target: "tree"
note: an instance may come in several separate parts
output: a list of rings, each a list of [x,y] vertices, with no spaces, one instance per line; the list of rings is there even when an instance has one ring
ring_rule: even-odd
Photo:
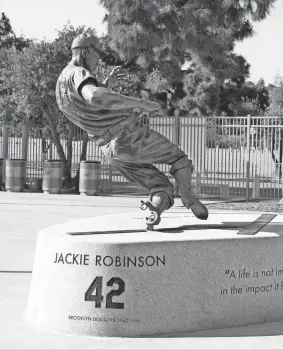
[[[262,115],[269,106],[269,93],[268,88],[265,84],[263,79],[260,79],[256,85],[250,81],[246,81],[238,83],[237,81],[231,80],[228,81],[223,84],[220,89],[219,100],[219,110],[222,115],[233,116],[245,116],[248,114],[256,116],[258,115]]]
[[[188,110],[191,116],[211,116],[216,109],[218,105],[218,86],[216,82],[214,77],[209,74],[203,69],[199,66],[195,64],[193,64],[190,69],[185,75],[183,82],[183,88],[185,95],[182,99],[180,98],[178,103],[181,109]]]
[[[272,117],[273,125],[269,122],[266,128],[266,137],[269,141],[269,145],[273,161],[276,165],[276,169],[279,176],[283,180],[282,172],[283,156],[283,78],[277,75],[275,82],[276,87],[272,88],[269,94],[270,100],[270,104],[266,111],[264,115]],[[279,125],[281,127],[275,127]]]
[[[100,0],[108,12],[105,19],[108,25],[108,34],[110,38],[109,46],[117,53],[121,59],[128,61],[134,61],[142,67],[150,72],[154,69],[159,69],[160,73],[168,82],[171,87],[182,82],[184,77],[181,67],[187,61],[191,61],[205,71],[203,75],[209,75],[215,80],[216,90],[228,79],[237,79],[243,82],[249,73],[249,65],[242,56],[236,55],[233,50],[236,42],[253,35],[252,21],[259,21],[265,18],[275,0],[237,0],[233,1],[227,0],[212,1],[208,0],[155,0],[151,1],[143,0],[135,1],[123,0],[119,1],[111,0]]]
[[[19,52],[23,50],[26,46],[27,48],[31,42],[31,40],[27,39],[23,36],[16,36],[14,32],[13,31],[9,18],[3,13],[1,14],[0,25],[0,54],[3,64],[3,61],[6,57],[7,50],[13,47],[14,48]]]
[[[1,14],[0,25],[0,49],[9,47],[10,46],[9,42],[10,40],[14,35],[10,22],[10,20],[6,17],[5,13],[3,13]]]
[[[241,40],[252,35],[253,31],[249,16],[254,20],[261,20],[265,18],[274,0],[260,0],[238,1],[221,0],[217,1],[183,0],[159,0],[149,1],[145,0],[135,1],[123,0],[119,1],[111,0],[100,0],[108,12],[105,19],[108,25],[108,34],[111,38],[110,47],[116,51],[122,59],[127,60],[134,59],[142,65],[150,66],[153,64],[161,68],[161,72],[166,72],[166,77],[175,79],[176,74],[180,73],[180,65],[184,63],[186,59],[195,59],[208,69],[213,75],[222,80],[228,77],[238,76],[247,66],[243,57],[235,55],[233,49],[236,41]]]
[[[0,100],[1,112],[0,116],[2,120],[7,121],[11,120],[16,108],[15,100],[12,96],[13,92],[13,87],[11,81],[12,77],[10,73],[12,73],[11,64],[9,60],[9,56],[8,52],[12,49],[16,52],[21,52],[24,48],[28,47],[31,41],[22,36],[17,37],[14,33],[9,20],[3,12],[0,21]]]
[[[62,160],[64,160],[64,153],[57,134],[56,125],[61,126],[61,120],[58,116],[59,112],[56,108],[54,88],[58,77],[58,72],[61,67],[59,46],[42,41],[38,43],[34,42],[21,53],[12,48],[8,53],[8,64],[6,73],[10,75],[10,79],[6,81],[10,86],[13,91],[12,98],[16,108],[14,117],[16,121],[26,120],[30,120],[32,124],[38,127],[44,127],[47,122],[59,155]]]

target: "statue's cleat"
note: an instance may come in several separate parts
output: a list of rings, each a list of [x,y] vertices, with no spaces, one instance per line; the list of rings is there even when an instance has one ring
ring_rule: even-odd
[[[183,204],[186,208],[191,209],[194,214],[198,219],[205,220],[208,218],[208,210],[205,205],[204,205],[197,199],[192,190],[191,184],[191,180],[193,169],[191,162],[190,165],[179,169],[173,174],[176,180],[180,187],[181,191],[181,199]]]
[[[183,204],[186,208],[191,209],[194,215],[199,219],[203,220],[207,220],[209,215],[207,207],[203,204],[194,196],[187,200],[181,199]]]
[[[148,217],[146,217],[146,220],[147,230],[152,231],[155,225],[158,225],[161,221],[161,214],[166,210],[170,208],[171,204],[169,195],[165,192],[157,192],[152,195],[151,200],[143,201],[141,201],[141,209],[144,210],[149,209],[150,213]]]
[[[146,221],[147,229],[148,231],[152,231],[154,227],[154,225],[158,225],[159,224],[161,220],[160,216],[157,212],[153,211],[151,211],[149,216],[147,218],[146,216]]]
[[[148,231],[152,231],[154,227],[154,225],[158,225],[160,223],[161,219],[159,209],[154,206],[153,205],[150,201],[141,201],[141,209],[144,210],[149,209],[150,211],[150,213],[148,217],[146,217],[147,232]]]

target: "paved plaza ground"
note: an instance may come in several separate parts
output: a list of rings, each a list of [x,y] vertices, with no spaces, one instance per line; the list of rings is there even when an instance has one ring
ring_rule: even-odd
[[[35,331],[27,326],[23,319],[23,315],[27,304],[37,233],[39,229],[55,224],[64,222],[69,220],[116,213],[138,212],[141,198],[136,196],[108,196],[86,197],[75,195],[47,195],[36,193],[8,193],[1,191],[0,196],[0,204],[1,210],[0,227],[0,348],[135,348],[167,348],[171,347],[188,348],[283,348],[283,322],[220,330],[215,330],[192,333],[184,333],[168,338],[164,336],[156,338],[92,338],[41,333]],[[177,198],[175,207],[171,210],[186,211],[181,206],[180,200]],[[206,199],[204,203],[210,203]]]

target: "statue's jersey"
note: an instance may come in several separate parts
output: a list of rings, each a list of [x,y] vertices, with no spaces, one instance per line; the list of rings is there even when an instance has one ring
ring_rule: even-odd
[[[76,125],[83,129],[94,138],[98,137],[105,133],[112,126],[123,120],[127,122],[128,116],[133,115],[133,108],[117,108],[117,100],[115,103],[116,107],[111,109],[111,103],[109,100],[109,107],[102,107],[97,100],[97,105],[91,104],[84,100],[80,93],[80,88],[83,83],[90,80],[98,87],[98,83],[95,77],[91,72],[84,68],[70,63],[62,71],[58,79],[56,87],[56,97],[59,108],[68,119]],[[123,95],[120,94],[121,102],[123,102]],[[104,105],[107,100],[107,94],[104,101]]]

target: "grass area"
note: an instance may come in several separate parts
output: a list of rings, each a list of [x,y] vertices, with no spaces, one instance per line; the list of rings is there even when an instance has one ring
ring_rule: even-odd
[[[227,202],[208,204],[208,209],[230,210],[239,211],[253,211],[268,212],[272,212],[283,213],[283,201],[280,205],[279,201],[281,200],[267,200],[269,201],[265,201],[235,202]]]

